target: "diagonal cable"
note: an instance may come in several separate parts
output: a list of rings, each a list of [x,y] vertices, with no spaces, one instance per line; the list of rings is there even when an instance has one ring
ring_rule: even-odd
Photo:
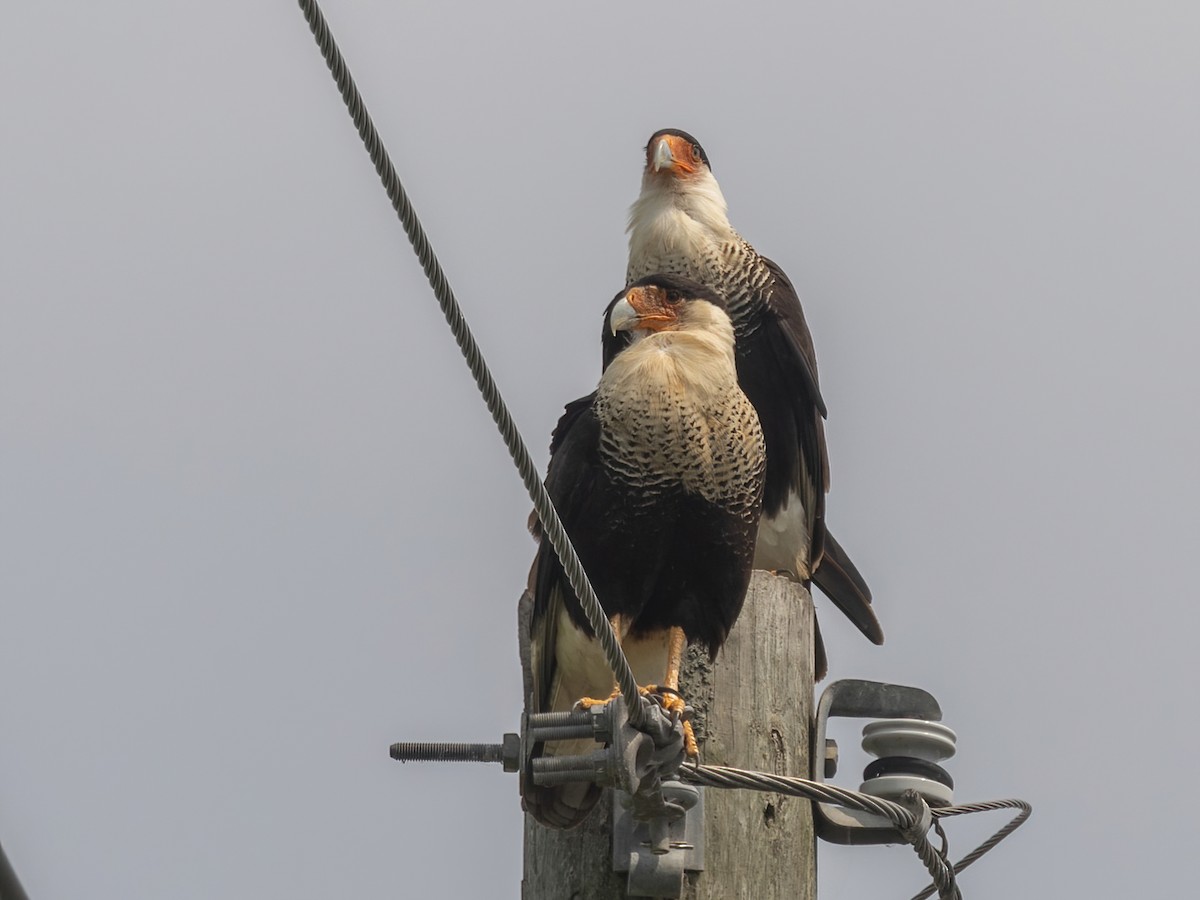
[[[911,900],[926,900],[936,893],[941,899],[961,898],[956,875],[972,864],[1021,826],[1032,815],[1032,806],[1025,801],[1017,799],[990,801],[946,807],[936,807],[929,810],[935,826],[942,819],[960,815],[1008,809],[1016,810],[1017,814],[1005,825],[975,849],[953,864],[922,835],[912,838],[904,834],[917,826],[917,818],[910,809],[890,800],[808,779],[723,766],[686,764],[679,769],[679,777],[686,783],[716,788],[741,789],[778,793],[836,805],[884,817],[890,820],[901,836],[908,840],[930,873],[933,882]]]
[[[2,846],[0,846],[0,900],[28,900],[28,896],[23,887],[5,853]]]
[[[983,802],[949,807],[936,808],[931,811],[935,820],[958,815],[1007,809],[1014,809],[1019,811],[1010,821],[972,851],[952,865],[956,874],[971,865],[1023,824],[1032,815],[1032,807],[1028,802],[1016,799]],[[926,900],[936,892],[936,885],[930,885],[914,896],[911,900]]]
[[[550,542],[601,646],[627,705],[630,722],[639,728],[644,720],[636,681],[614,632],[553,505],[441,267],[324,18],[315,0],[299,0],[299,4],[367,151],[409,239],[459,347],[532,500],[544,534]]]

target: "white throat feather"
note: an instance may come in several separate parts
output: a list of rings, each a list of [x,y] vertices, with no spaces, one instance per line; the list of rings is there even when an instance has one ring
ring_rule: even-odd
[[[682,255],[692,257],[703,254],[706,247],[739,239],[727,217],[727,205],[716,179],[707,170],[685,181],[648,172],[644,175],[641,193],[631,207],[628,226],[631,275],[641,261],[662,259]]]

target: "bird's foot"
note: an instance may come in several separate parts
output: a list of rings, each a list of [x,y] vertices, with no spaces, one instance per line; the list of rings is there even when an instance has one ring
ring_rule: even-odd
[[[621,690],[619,685],[613,687],[612,693],[606,699],[599,699],[587,697],[580,698],[575,704],[576,710],[585,710],[604,705],[621,695]],[[655,695],[654,699],[661,701],[661,689],[655,685],[639,686],[638,691],[641,696]]]
[[[643,696],[651,695],[671,716],[673,721],[682,719],[685,751],[689,759],[698,760],[699,756],[698,746],[690,719],[690,712],[682,696],[678,691],[664,686],[650,685],[639,689]]]
[[[606,699],[597,699],[588,697],[580,698],[575,704],[575,709],[584,711],[592,709],[594,707],[605,705],[621,694],[619,686],[614,686],[612,693]]]
[[[649,696],[662,707],[671,717],[673,722],[682,719],[685,750],[689,759],[699,759],[698,746],[690,720],[690,712],[683,698],[678,691],[664,686],[654,685],[647,685],[638,687],[640,696]],[[575,710],[589,710],[597,706],[603,706],[621,694],[619,686],[615,686],[609,697],[602,699],[584,697],[576,701]]]
[[[604,705],[621,695],[621,690],[619,685],[615,685],[611,694],[605,699],[599,699],[587,697],[583,697],[576,701],[575,706],[576,710],[588,710],[594,707]],[[657,695],[660,694],[660,689],[654,685],[647,686],[639,686],[638,691],[641,696]],[[655,699],[660,699],[660,697],[655,697]]]

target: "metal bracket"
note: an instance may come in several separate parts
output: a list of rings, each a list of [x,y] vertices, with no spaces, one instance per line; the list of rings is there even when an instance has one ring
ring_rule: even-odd
[[[676,898],[681,896],[685,871],[703,870],[703,812],[700,789],[674,780],[685,756],[681,723],[648,698],[642,697],[644,725],[639,730],[630,725],[625,701],[618,695],[602,706],[585,712],[528,715],[526,719],[522,768],[533,784],[544,785],[586,780],[614,789],[612,828],[614,872],[627,872],[627,895],[634,897]],[[607,745],[586,755],[529,759],[534,745],[541,741],[590,737]]]
[[[521,769],[523,778],[539,786],[580,781],[589,781],[637,795],[654,795],[661,777],[671,777],[677,772],[685,757],[681,725],[649,698],[642,697],[644,725],[636,730],[629,722],[628,711],[620,696],[586,711],[559,713],[530,714],[525,717]],[[604,745],[588,754],[532,758],[533,746],[543,741],[591,738]]]
[[[624,792],[615,792],[612,810],[612,863],[614,872],[627,873],[627,895],[633,897],[677,898],[682,895],[684,873],[704,871],[704,814],[703,789],[676,781],[661,784],[661,792],[670,807],[678,808],[683,813],[670,820],[666,816],[644,821],[637,816],[637,799]]]
[[[854,679],[832,682],[823,692],[818,705],[813,747],[813,780],[823,783],[836,772],[836,757],[832,756],[832,743],[826,740],[828,718],[833,717],[866,718],[876,719],[906,718],[937,722],[943,717],[940,707],[932,695],[919,688]],[[906,838],[883,816],[843,808],[832,804],[817,802],[814,806],[814,826],[818,836],[832,843],[852,845],[907,843]]]
[[[503,763],[505,771],[519,771],[523,792],[527,784],[548,785],[587,781],[614,789],[612,859],[614,872],[627,873],[627,894],[633,897],[680,898],[686,871],[704,871],[704,826],[702,789],[676,780],[685,756],[682,722],[646,696],[639,699],[643,707],[643,727],[632,727],[623,697],[617,696],[588,710],[524,714],[521,735],[505,734],[502,744],[393,743],[390,754],[397,760],[478,761]],[[533,757],[534,747],[546,741],[591,739],[602,745],[588,754]]]

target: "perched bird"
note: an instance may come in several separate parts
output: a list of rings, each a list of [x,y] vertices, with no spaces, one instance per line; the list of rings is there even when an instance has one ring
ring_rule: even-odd
[[[727,216],[727,205],[703,147],[684,131],[668,129],[655,133],[648,142],[641,191],[630,212],[627,284],[653,272],[681,274],[715,290],[724,300],[736,334],[736,362],[740,385],[758,412],[766,442],[767,464],[764,503],[754,559],[754,567],[789,573],[802,582],[813,581],[872,642],[883,643],[883,633],[872,609],[870,589],[846,553],[825,528],[825,497],[830,479],[823,423],[827,411],[819,389],[813,342],[795,289],[779,265],[761,255],[733,229]],[[609,366],[628,343],[626,336],[604,333],[604,364]],[[818,627],[815,643],[817,678],[823,677],[828,666]]]
[[[682,655],[689,641],[705,646],[714,657],[739,615],[749,582],[764,483],[765,445],[755,410],[738,385],[734,355],[734,330],[720,295],[683,277],[653,275],[637,280],[612,301],[604,319],[608,332],[633,335],[633,343],[605,368],[595,393],[569,404],[553,432],[546,487],[620,641],[639,685],[656,684],[677,692]],[[528,709],[532,712],[566,711],[582,698],[608,697],[614,677],[548,540],[541,538],[528,585]],[[564,829],[581,822],[601,794],[595,785],[534,786],[524,785],[525,808],[542,823]],[[594,750],[594,742],[556,741],[534,748],[534,755],[570,755]],[[541,537],[536,519],[530,528]]]

